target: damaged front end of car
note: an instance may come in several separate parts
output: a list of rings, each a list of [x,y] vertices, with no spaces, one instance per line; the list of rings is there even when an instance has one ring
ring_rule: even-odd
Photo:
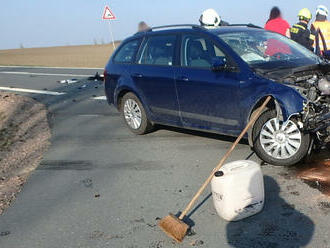
[[[302,131],[312,134],[316,145],[321,147],[330,142],[330,63],[323,63],[312,69],[296,71],[283,79],[284,84],[298,91],[305,100],[303,110],[299,113],[298,113],[302,128]]]

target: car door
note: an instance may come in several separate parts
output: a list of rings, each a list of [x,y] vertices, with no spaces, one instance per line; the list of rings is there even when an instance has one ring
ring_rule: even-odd
[[[184,125],[195,128],[212,130],[226,134],[235,134],[240,127],[239,94],[239,77],[238,68],[230,58],[210,39],[194,34],[183,35],[181,42],[181,49],[180,53],[181,67],[176,70],[176,84],[181,117]],[[211,70],[212,63],[217,58],[226,58],[227,64],[231,64],[231,69],[225,69],[221,71],[215,71]]]
[[[131,66],[131,76],[137,89],[138,89],[149,109],[153,120],[159,122],[173,124],[177,125],[181,124],[175,85],[173,64],[174,66],[177,36],[172,34],[170,35],[155,35],[147,37],[145,41],[142,45],[138,56],[136,64]]]

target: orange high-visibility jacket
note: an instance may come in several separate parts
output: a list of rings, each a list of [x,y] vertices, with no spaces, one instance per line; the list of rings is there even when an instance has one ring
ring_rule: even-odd
[[[315,31],[319,29],[322,33],[324,37],[327,49],[328,50],[330,50],[330,22],[326,20],[327,21],[316,21],[311,25],[314,27]],[[320,40],[320,51],[324,51],[323,43]],[[314,41],[314,49],[316,45]]]

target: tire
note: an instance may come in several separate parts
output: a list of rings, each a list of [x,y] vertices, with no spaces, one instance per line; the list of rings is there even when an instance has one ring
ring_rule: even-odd
[[[120,109],[121,115],[126,124],[132,133],[140,135],[145,134],[151,131],[153,127],[151,123],[148,119],[144,108],[142,104],[136,95],[130,92],[125,94],[121,100]]]
[[[311,139],[309,134],[303,133],[299,128],[295,120],[289,120],[284,123],[280,121],[276,118],[276,112],[273,110],[269,110],[262,113],[254,124],[252,132],[253,144],[253,148],[259,158],[272,165],[285,166],[293,165],[299,162],[307,155]]]

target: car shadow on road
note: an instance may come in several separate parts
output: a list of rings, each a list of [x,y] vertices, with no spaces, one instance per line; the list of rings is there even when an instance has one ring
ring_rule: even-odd
[[[294,205],[288,203],[279,195],[280,191],[280,187],[274,179],[268,176],[264,176],[265,192],[265,205],[262,212],[254,216],[235,222],[228,222],[226,229],[227,241],[232,247],[241,248],[261,248],[265,247],[269,248],[286,247],[304,247],[309,243],[313,235],[315,229],[313,221],[307,216],[297,210]]]
[[[186,129],[178,127],[169,126],[161,125],[156,125],[154,131],[165,130],[178,133],[189,135],[198,136],[200,137],[212,139],[219,140],[232,143],[236,140],[236,137],[228,136],[215,133],[206,132],[196,130]],[[247,139],[242,139],[239,144],[243,144],[248,145],[248,143]]]

